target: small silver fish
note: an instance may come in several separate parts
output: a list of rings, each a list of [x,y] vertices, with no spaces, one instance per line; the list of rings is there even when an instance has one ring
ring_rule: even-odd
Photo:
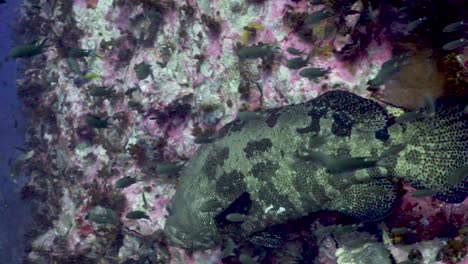
[[[415,112],[411,111],[413,112],[406,112],[395,118],[395,122],[399,124],[408,123],[412,122],[418,119],[419,118],[421,118],[421,114],[419,112]]]
[[[248,216],[244,214],[236,213],[231,213],[226,216],[226,220],[230,221],[231,222],[243,222],[247,220],[248,218]]]
[[[411,196],[414,197],[418,198],[422,197],[433,196],[437,194],[438,192],[437,190],[429,189],[419,189],[411,193]]]
[[[89,88],[88,93],[90,96],[97,97],[103,97],[107,98],[110,97],[114,94],[114,90],[111,89],[115,86],[108,87],[104,86],[93,86]]]
[[[452,23],[443,28],[443,32],[447,32],[445,33],[457,31],[461,29],[462,29],[467,26],[467,23],[464,21],[460,21],[458,22]]]
[[[405,149],[407,144],[396,144],[398,145],[394,145],[387,149],[382,152],[381,157],[382,158],[387,157],[391,157],[397,155],[402,151]]]
[[[429,95],[425,95],[424,98],[424,114],[428,117],[433,117],[435,114],[435,108],[434,99]]]
[[[404,53],[404,54],[392,57],[391,59],[383,63],[380,70],[377,75],[374,79],[368,81],[368,85],[375,87],[382,85],[386,82],[393,76],[400,71],[401,67],[405,65],[408,58],[409,57],[407,53]]]
[[[398,228],[393,228],[391,231],[392,234],[397,235],[401,235],[411,233],[416,233],[416,231],[412,229],[405,227],[400,227]]]
[[[213,212],[218,210],[222,208],[222,204],[217,200],[215,199],[211,199],[203,203],[200,207],[200,211],[203,212]]]
[[[446,51],[450,51],[453,50],[466,46],[468,43],[468,42],[465,38],[461,38],[461,39],[456,40],[446,43],[448,44],[443,45],[442,49]]]
[[[411,22],[407,25],[407,28],[406,28],[408,32],[414,31],[417,28],[424,23],[427,19],[428,18],[424,17]]]
[[[341,173],[353,171],[375,167],[377,165],[377,161],[374,159],[367,157],[354,157],[350,158],[342,158],[332,159],[331,163],[327,164],[327,171],[331,173]]]

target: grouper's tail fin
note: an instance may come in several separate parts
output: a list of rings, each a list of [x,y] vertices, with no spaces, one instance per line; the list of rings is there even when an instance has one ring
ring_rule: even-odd
[[[431,107],[433,111],[431,114],[425,114],[428,108],[421,110],[418,117],[396,125],[391,129],[398,130],[402,141],[407,144],[406,148],[399,154],[395,169],[395,173],[403,178],[416,188],[434,190],[438,199],[448,202],[456,203],[461,202],[468,196],[468,115],[466,111],[468,97],[448,97],[440,98]]]

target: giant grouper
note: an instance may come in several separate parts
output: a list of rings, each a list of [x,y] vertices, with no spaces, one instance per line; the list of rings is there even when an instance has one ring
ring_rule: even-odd
[[[395,123],[395,118],[387,113],[386,109],[373,101],[345,91],[334,90],[304,103],[272,109],[232,121],[218,131],[211,142],[202,145],[184,168],[179,187],[168,208],[169,214],[165,228],[166,233],[174,245],[195,250],[212,248],[219,243],[223,234],[238,240],[248,240],[262,243],[265,230],[274,225],[281,224],[324,210],[339,212],[364,221],[372,221],[382,219],[392,211],[399,196],[395,182],[401,178],[417,189],[431,190],[435,198],[452,203],[462,202],[468,195],[468,129],[466,107],[467,100],[454,98],[442,98],[433,103],[433,113],[426,113],[428,109],[423,108],[409,118],[399,118]]]

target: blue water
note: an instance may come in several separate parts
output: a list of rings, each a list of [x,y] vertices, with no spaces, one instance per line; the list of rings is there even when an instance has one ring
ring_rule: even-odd
[[[15,80],[17,76],[17,61],[5,59],[12,46],[14,46],[13,39],[14,33],[12,27],[16,17],[15,12],[22,1],[14,0],[7,0],[7,4],[0,4],[0,113],[0,263],[19,264],[24,256],[24,234],[30,221],[29,209],[26,201],[22,201],[20,197],[20,191],[26,180],[24,176],[20,177],[16,183],[11,180],[10,173],[10,164],[14,161],[16,156],[21,152],[14,147],[22,147],[24,143],[24,138],[26,125],[26,121],[21,112],[21,103],[16,92]]]

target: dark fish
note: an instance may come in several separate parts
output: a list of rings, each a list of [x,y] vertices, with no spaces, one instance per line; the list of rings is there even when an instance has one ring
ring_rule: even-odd
[[[68,56],[76,58],[86,57],[90,55],[91,55],[92,51],[87,49],[75,48],[72,48],[68,49]]]
[[[467,26],[467,23],[464,21],[460,21],[458,22],[452,23],[443,28],[443,32],[447,32],[445,33],[457,31],[462,29]]]
[[[103,119],[97,116],[91,115],[92,114],[87,114],[85,118],[85,121],[87,125],[93,128],[99,128],[97,129],[107,128],[111,125],[110,124],[108,121],[109,118]]]
[[[291,69],[299,69],[304,67],[308,65],[309,64],[308,59],[303,59],[300,57],[295,57],[297,58],[293,58],[286,61],[286,66]]]
[[[408,32],[412,32],[413,31],[425,22],[428,19],[425,17],[423,17],[409,23],[406,28]]]
[[[6,0],[0,0],[0,4],[5,4],[6,2]]]
[[[261,42],[256,45],[244,47],[240,49],[239,48],[238,54],[239,58],[244,59],[252,59],[263,58],[271,56],[273,53],[272,47],[268,45]]]
[[[320,22],[324,20],[333,16],[333,13],[328,9],[323,9],[319,11],[318,11],[307,16],[304,20],[304,24],[308,25],[312,25]]]
[[[100,224],[109,224],[116,225],[120,222],[117,213],[113,210],[112,209],[99,206],[95,206],[97,207],[92,208],[89,213],[88,215],[88,219],[95,223]]]
[[[395,228],[391,229],[391,233],[395,235],[402,235],[410,233],[416,233],[416,231],[412,229],[405,227],[398,227],[400,228]]]
[[[288,47],[287,50],[288,53],[295,55],[303,55],[304,53],[305,52],[292,47]]]
[[[327,169],[328,172],[333,173],[341,173],[353,171],[375,167],[377,165],[377,161],[374,159],[367,157],[353,157],[351,158],[343,158],[329,159],[332,161],[326,165]]]
[[[395,122],[400,124],[412,122],[418,119],[419,118],[421,118],[421,113],[414,111],[410,111],[412,112],[406,112],[402,114],[395,118]]]
[[[248,26],[246,26],[242,28],[244,29],[242,30],[248,31],[253,34],[256,34],[257,30],[257,28]]]
[[[324,0],[310,0],[308,1],[310,5],[317,5],[324,4]]]
[[[438,192],[437,190],[431,189],[420,189],[413,191],[411,194],[411,196],[419,198],[422,197],[433,196],[437,194]]]
[[[344,10],[343,13],[344,16],[353,15],[360,14],[361,12],[356,10],[348,9],[346,10]]]
[[[72,57],[67,57],[66,60],[68,66],[71,71],[78,75],[81,75],[82,73],[81,67],[76,59]]]
[[[146,198],[144,190],[142,193],[142,198],[145,210],[147,207],[148,209],[148,204]]]
[[[453,50],[466,46],[468,43],[468,42],[465,38],[461,38],[461,39],[456,40],[446,43],[448,44],[443,45],[442,49],[446,51],[450,51]]]
[[[11,165],[10,172],[10,176],[14,179],[16,179],[19,175],[23,167],[24,163],[34,155],[34,151],[33,150],[29,151],[29,152],[21,154],[15,159]]]
[[[142,219],[146,219],[150,220],[150,218],[145,212],[136,210],[138,211],[132,211],[128,213],[127,213],[125,217],[128,219],[134,219],[132,220]]]
[[[137,79],[140,80],[146,79],[151,73],[152,75],[151,67],[152,66],[148,64],[143,62],[138,64],[137,63],[134,67],[134,70],[136,74]]]
[[[249,111],[240,111],[242,112],[238,112],[237,117],[240,120],[245,121],[254,120],[262,118],[262,114],[257,112]]]
[[[331,70],[330,68],[326,69],[322,68],[307,68],[302,70],[301,70],[299,74],[302,77],[308,78],[310,80],[325,76],[326,75],[331,72]]]
[[[129,176],[126,176],[116,181],[115,186],[115,188],[120,189],[126,188],[127,187],[137,182],[138,181],[134,178]]]
[[[97,97],[103,97],[108,98],[112,96],[115,93],[113,89],[113,86],[109,87],[103,86],[93,86],[89,88],[88,93],[90,96]]]
[[[203,136],[199,137],[195,137],[194,142],[196,144],[205,144],[213,142],[216,138],[213,136]]]
[[[179,162],[162,162],[157,164],[156,171],[159,174],[171,174],[179,172],[184,166],[184,165]]]
[[[34,41],[28,44],[20,45],[13,48],[10,53],[10,56],[14,58],[27,58],[35,56],[40,54],[49,46],[44,44],[47,40],[47,38],[40,43],[39,44],[39,40]]]
[[[363,169],[374,167],[377,165],[377,160],[373,158],[365,157],[361,157],[341,158],[333,157],[319,151],[310,150],[306,150],[305,153],[300,154],[300,158],[303,160],[311,161],[326,167],[328,173],[341,173],[353,171]]]
[[[406,53],[398,56],[395,56],[389,60],[383,63],[381,68],[376,77],[368,82],[368,85],[375,87],[382,85],[386,82],[397,73],[399,72],[401,68],[406,62],[409,56]]]

